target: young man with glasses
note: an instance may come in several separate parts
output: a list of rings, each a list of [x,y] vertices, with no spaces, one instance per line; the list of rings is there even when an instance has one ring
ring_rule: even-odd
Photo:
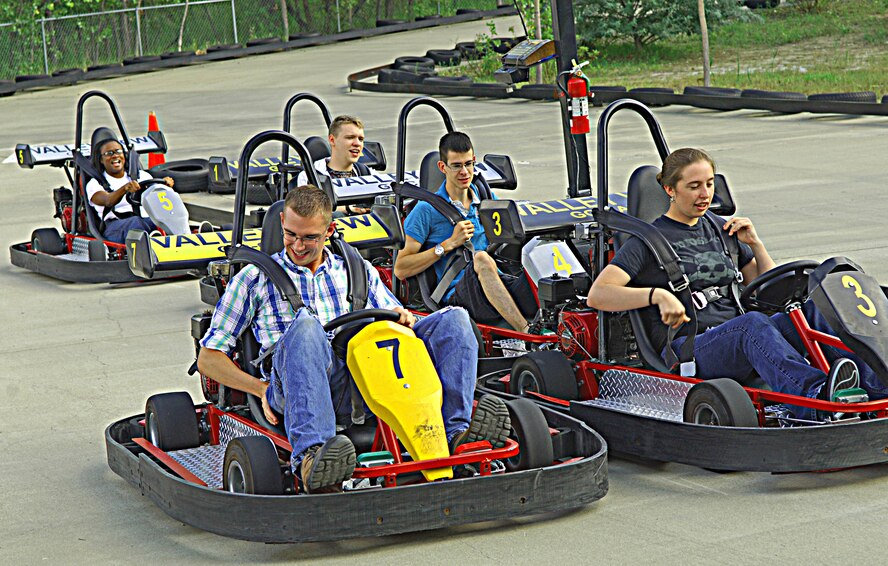
[[[316,172],[329,176],[333,179],[348,178],[372,174],[367,166],[359,162],[364,146],[364,124],[358,117],[347,115],[341,115],[334,118],[329,127],[328,137],[331,153],[330,157],[321,158],[313,163]],[[345,205],[337,208],[334,216],[361,214],[369,212],[368,208],[352,205]],[[297,178],[297,185],[303,185],[309,182],[306,172],[300,172]]]
[[[442,137],[439,143],[439,169],[445,174],[445,180],[435,194],[453,204],[466,218],[454,226],[428,203],[419,202],[404,221],[406,240],[404,249],[399,252],[394,268],[395,275],[402,279],[417,275],[433,265],[439,282],[444,275],[452,254],[470,241],[475,251],[471,262],[453,278],[442,298],[442,304],[464,307],[475,321],[483,323],[494,323],[503,318],[513,329],[526,332],[530,328],[527,319],[535,317],[537,306],[526,277],[511,277],[500,273],[493,258],[486,252],[488,241],[478,215],[480,201],[477,190],[473,184],[475,154],[469,136],[461,132],[450,132]]]
[[[292,280],[305,306],[295,312],[279,291],[256,266],[246,266],[231,279],[215,309],[210,326],[202,341],[197,363],[201,373],[229,387],[261,397],[266,418],[275,425],[279,420],[275,412],[282,413],[284,426],[292,448],[291,467],[307,493],[339,491],[343,481],[351,477],[355,463],[355,449],[347,437],[337,434],[337,426],[349,425],[352,411],[350,377],[344,361],[334,354],[322,325],[350,311],[346,262],[323,244],[333,234],[332,207],[328,196],[319,188],[306,184],[288,192],[281,217],[284,249],[272,256]],[[465,310],[454,308],[443,310],[419,320],[401,306],[368,262],[364,262],[368,280],[367,307],[389,309],[401,314],[399,323],[412,328],[426,346],[442,383],[444,428],[451,448],[468,441],[488,440],[495,445],[503,445],[509,429],[508,411],[502,399],[485,395],[472,416],[478,347]],[[240,335],[250,326],[260,346],[259,358],[273,346],[272,367],[267,381],[260,381],[241,370],[228,356]]]
[[[135,214],[132,205],[125,199],[126,193],[136,193],[139,189],[139,181],[152,179],[150,173],[140,170],[138,179],[132,180],[126,172],[126,151],[116,139],[101,136],[103,132],[111,133],[105,127],[96,131],[102,139],[94,139],[92,146],[92,159],[97,171],[101,172],[109,188],[104,188],[98,179],[91,179],[85,187],[87,198],[104,223],[103,237],[108,241],[123,243],[129,230],[136,229],[151,232],[157,228],[152,219]],[[173,187],[173,179],[166,176],[165,180],[169,186]]]

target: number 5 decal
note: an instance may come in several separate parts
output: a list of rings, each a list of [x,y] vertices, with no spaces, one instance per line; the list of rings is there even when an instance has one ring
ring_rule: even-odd
[[[157,193],[158,199],[161,203],[163,209],[168,211],[172,211],[174,206],[172,202],[168,199],[166,195],[167,195],[166,191],[158,191]]]
[[[399,339],[396,338],[377,342],[375,343],[379,349],[385,349],[392,348],[393,363],[395,374],[398,380],[404,378],[401,368],[399,358],[399,345],[400,347]]]
[[[859,282],[850,275],[846,275],[842,277],[842,285],[847,288],[853,288],[855,292],[855,297],[862,300],[866,305],[857,304],[857,308],[866,316],[873,318],[877,315],[877,312],[874,304],[870,298],[862,292]]]

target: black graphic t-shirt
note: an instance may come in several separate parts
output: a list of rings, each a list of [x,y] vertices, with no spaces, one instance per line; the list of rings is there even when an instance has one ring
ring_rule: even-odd
[[[725,221],[717,216],[717,227],[702,217],[693,227],[673,220],[663,215],[652,223],[665,237],[679,257],[682,271],[688,277],[692,292],[710,287],[729,285],[735,276],[735,269],[725,252],[716,229],[721,229]],[[668,276],[659,267],[653,254],[639,238],[631,237],[619,250],[611,262],[631,276],[629,286],[668,288]],[[698,333],[718,325],[739,315],[739,310],[730,297],[724,297],[708,305],[698,312]],[[668,327],[661,322],[658,306],[654,305],[641,310],[642,317],[650,329],[653,344],[659,351],[665,346]],[[739,269],[744,267],[755,257],[749,245],[739,242]],[[680,329],[677,335],[682,335],[685,329]]]

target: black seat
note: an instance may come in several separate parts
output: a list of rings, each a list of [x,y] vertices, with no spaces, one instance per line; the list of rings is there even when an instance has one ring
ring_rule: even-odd
[[[426,154],[421,161],[419,172],[419,183],[421,187],[434,193],[438,190],[445,179],[444,173],[438,168],[437,163],[439,160],[439,151],[434,151]]]
[[[326,138],[318,136],[311,136],[305,139],[304,144],[313,162],[323,158],[331,157],[331,149]]]

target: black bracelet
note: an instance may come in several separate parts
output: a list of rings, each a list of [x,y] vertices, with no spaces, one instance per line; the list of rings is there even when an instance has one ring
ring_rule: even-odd
[[[649,306],[651,306],[653,305],[652,298],[653,300],[653,295],[656,289],[657,288],[652,287],[649,294]]]

